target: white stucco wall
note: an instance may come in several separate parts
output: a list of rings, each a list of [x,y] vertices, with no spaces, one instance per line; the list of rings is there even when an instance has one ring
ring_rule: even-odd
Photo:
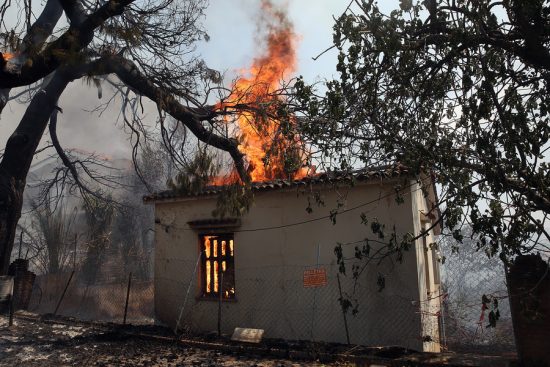
[[[415,250],[418,273],[418,292],[419,306],[422,319],[423,349],[424,351],[440,352],[439,335],[439,326],[438,322],[441,298],[439,279],[435,275],[439,273],[439,263],[436,257],[436,249],[432,246],[435,242],[432,229],[425,238],[418,238],[415,243],[416,251]],[[412,207],[412,211],[414,227],[414,233],[421,233],[421,231],[426,231],[432,227],[432,223],[427,221],[422,215],[430,211],[423,193],[419,184],[415,182],[411,187]]]
[[[370,222],[375,218],[386,226],[387,234],[394,226],[399,238],[406,233],[418,230],[421,224],[418,211],[423,208],[423,196],[413,189],[404,195],[405,203],[398,205],[395,200],[393,181],[370,182],[337,189],[314,187],[322,192],[325,207],[318,207],[312,202],[313,213],[306,213],[307,196],[302,193],[303,188],[255,192],[255,201],[249,212],[241,220],[241,226],[234,232],[236,301],[222,303],[222,332],[231,333],[235,327],[248,327],[265,329],[265,337],[292,339],[310,339],[339,342],[346,342],[346,337],[336,277],[338,270],[334,248],[336,244],[360,241],[365,238],[376,239],[370,228]],[[372,263],[360,277],[354,294],[350,266],[346,276],[341,276],[343,290],[359,302],[358,315],[347,315],[351,342],[355,344],[376,345],[398,345],[415,349],[433,350],[433,343],[423,343],[422,318],[416,303],[426,299],[424,259],[419,240],[404,257],[403,264],[393,264],[386,260],[379,267]],[[199,253],[198,232],[189,228],[187,221],[211,218],[217,199],[201,197],[156,202],[155,275],[155,308],[158,319],[174,328],[184,304],[180,325],[199,331],[212,331],[217,329],[218,302],[198,299],[199,287],[195,267]],[[302,287],[303,271],[308,267],[315,267],[317,262],[326,269],[329,277],[327,287],[311,289]],[[292,224],[326,216],[336,207],[338,197],[345,198],[344,210],[366,203],[370,204],[338,215],[334,226],[329,218],[292,226]],[[380,293],[376,284],[378,272],[386,276],[386,288]],[[354,245],[346,245],[347,257],[353,257]],[[364,212],[369,221],[367,226],[361,223],[360,212]],[[283,228],[267,230],[259,229],[276,226]],[[403,181],[403,186],[409,185],[411,181]],[[372,253],[377,249],[374,243]]]

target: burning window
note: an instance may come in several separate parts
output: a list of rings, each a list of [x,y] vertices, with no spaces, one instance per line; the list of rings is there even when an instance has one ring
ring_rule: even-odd
[[[201,288],[202,296],[206,298],[218,298],[221,290],[222,298],[231,299],[235,298],[234,261],[234,242],[232,234],[224,234],[222,235],[200,235],[201,251],[201,275]]]

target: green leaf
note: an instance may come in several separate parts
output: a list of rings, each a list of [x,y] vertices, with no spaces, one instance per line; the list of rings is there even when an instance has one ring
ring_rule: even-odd
[[[408,11],[407,12],[411,10],[413,6],[413,4],[412,0],[400,0],[400,1],[399,5],[401,10],[406,11]]]

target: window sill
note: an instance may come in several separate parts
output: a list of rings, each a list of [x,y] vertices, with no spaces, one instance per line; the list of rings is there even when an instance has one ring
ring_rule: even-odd
[[[219,302],[219,297],[208,297],[199,296],[195,297],[196,302],[200,301],[217,302],[215,303]],[[237,298],[222,298],[222,302],[232,303],[236,303],[237,302]]]

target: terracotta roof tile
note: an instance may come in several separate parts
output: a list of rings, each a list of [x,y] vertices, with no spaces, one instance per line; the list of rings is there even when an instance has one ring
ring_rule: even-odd
[[[366,181],[374,179],[387,179],[403,175],[408,173],[408,169],[401,165],[393,165],[391,166],[385,166],[349,172],[332,172],[322,173],[296,180],[284,179],[277,179],[269,181],[257,182],[252,182],[252,189],[255,191],[272,191],[285,188],[328,183],[336,183],[349,181],[353,180],[358,181]],[[184,193],[171,190],[163,191],[142,197],[144,202],[149,202],[160,201],[168,199],[205,196],[209,196],[218,194],[224,190],[227,186],[206,186],[202,191],[191,193]]]

